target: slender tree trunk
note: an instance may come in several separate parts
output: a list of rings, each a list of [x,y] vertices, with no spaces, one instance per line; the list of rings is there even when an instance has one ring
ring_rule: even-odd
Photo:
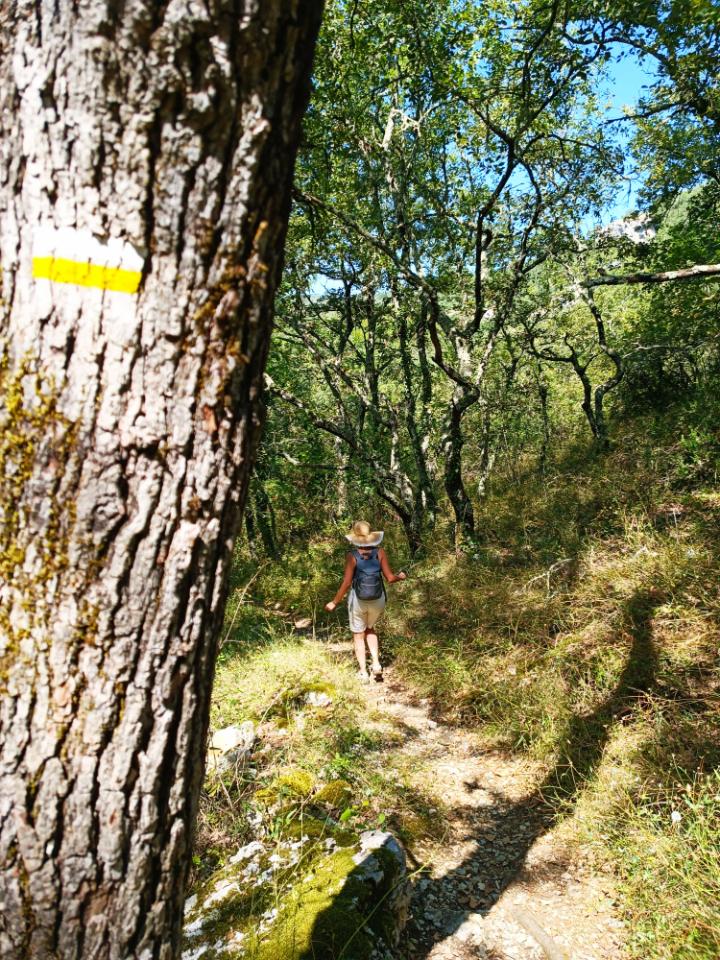
[[[423,531],[419,515],[413,510],[401,509],[398,513],[408,545],[411,555],[414,556],[422,550],[423,542]]]
[[[604,407],[604,394],[597,388],[594,394],[593,403],[593,417],[595,437],[598,445],[601,450],[608,450],[610,447],[610,441]]]
[[[280,552],[278,543],[274,509],[266,487],[268,473],[265,459],[261,454],[256,463],[250,483],[250,500],[252,504],[254,520],[261,537],[264,550],[267,557],[272,558],[277,558]]]
[[[365,348],[364,361],[366,388],[371,402],[367,411],[366,424],[374,441],[381,429],[377,413],[380,409],[379,380],[376,357],[376,351],[377,317],[375,299],[375,287],[369,283],[364,289],[362,294],[363,308],[366,320],[364,331]]]
[[[462,537],[473,538],[475,534],[475,521],[473,507],[464,485],[462,453],[464,442],[464,435],[462,429],[462,419],[465,412],[478,398],[457,388],[450,407],[443,439],[443,448],[445,456],[445,471],[444,476],[445,488],[453,510],[455,519],[455,539]]]
[[[406,318],[398,298],[396,302],[400,352],[403,375],[405,406],[405,420],[415,463],[417,478],[417,502],[415,510],[422,518],[422,527],[431,532],[435,525],[438,507],[433,484],[427,462],[427,436],[423,436],[418,424],[416,393],[416,387],[410,350],[409,337]],[[420,399],[425,408],[424,387]]]
[[[271,324],[272,297],[280,274],[292,171],[321,5],[318,0],[208,3],[34,3],[18,0],[0,12],[0,259],[3,271],[0,337],[0,950],[2,958],[125,960],[176,957],[195,809],[203,772],[210,691],[230,558],[262,418],[261,386]]]
[[[338,520],[346,518],[349,506],[349,501],[348,480],[350,460],[342,442],[339,438],[335,437],[333,440],[333,446],[338,466],[336,478],[336,502],[333,508],[334,515]]]
[[[269,497],[260,478],[256,475],[253,486],[253,503],[255,520],[261,536],[266,555],[270,558],[277,558],[279,554],[276,531],[274,511]]]
[[[480,450],[479,473],[477,483],[477,498],[482,502],[488,497],[490,477],[496,460],[496,451],[493,447],[490,410],[488,404],[484,403],[482,409],[482,419],[480,443]]]
[[[583,391],[583,397],[581,405],[596,444],[601,449],[606,449],[608,445],[608,438],[602,410],[602,398],[600,398],[599,408],[594,402],[592,384],[587,373],[587,366],[582,365],[574,352],[570,361],[573,369],[581,383]],[[600,420],[597,419],[598,409],[600,414]]]
[[[548,406],[549,389],[541,374],[538,374],[538,392],[540,403],[542,427],[542,434],[540,446],[538,465],[538,469],[541,474],[545,474],[547,466],[547,460],[550,441],[550,424]]]
[[[595,413],[592,401],[592,392],[589,382],[586,378],[582,380],[583,392],[583,399],[581,406],[586,418],[594,439],[602,447],[602,440],[595,417]]]
[[[249,551],[250,555],[253,560],[257,560],[258,555],[257,542],[257,530],[250,503],[245,508],[244,514],[245,528]]]
[[[593,396],[593,417],[596,428],[596,437],[602,450],[608,450],[611,445],[604,405],[605,396],[621,383],[625,373],[622,361],[619,355],[616,351],[605,350],[614,361],[616,366],[615,375],[596,387]]]
[[[595,321],[599,346],[614,365],[615,369],[614,375],[596,387],[593,396],[593,417],[595,424],[597,440],[602,450],[607,450],[610,446],[610,442],[604,408],[604,397],[621,382],[624,377],[624,365],[621,355],[614,349],[608,345],[605,325],[601,310],[595,299],[592,289],[582,291],[582,297]]]

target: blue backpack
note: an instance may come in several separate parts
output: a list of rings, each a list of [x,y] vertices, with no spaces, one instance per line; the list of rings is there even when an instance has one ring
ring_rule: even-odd
[[[352,585],[356,596],[358,600],[377,600],[385,595],[385,589],[377,547],[373,548],[369,556],[364,558],[357,549],[353,549],[352,554],[355,558],[356,564]]]

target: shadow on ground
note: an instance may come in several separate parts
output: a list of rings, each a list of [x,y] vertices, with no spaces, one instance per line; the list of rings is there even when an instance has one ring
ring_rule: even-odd
[[[565,750],[553,769],[529,795],[516,802],[509,802],[502,793],[471,779],[463,784],[468,793],[481,789],[492,801],[483,807],[451,810],[450,818],[466,827],[465,841],[472,843],[472,852],[462,863],[436,880],[426,874],[415,880],[413,918],[406,929],[401,946],[402,954],[415,960],[428,957],[437,943],[452,938],[471,913],[487,913],[522,871],[529,850],[537,840],[572,810],[582,790],[598,767],[615,725],[640,709],[656,685],[658,660],[652,637],[653,611],[664,599],[658,592],[636,592],[624,606],[616,642],[630,643],[626,662],[615,688],[597,708],[586,716],[574,716],[568,725]],[[328,937],[334,905],[319,917],[310,939],[313,948],[299,960],[355,960],[366,955],[366,938],[354,936],[340,950],[338,941]],[[415,919],[425,916],[434,902],[442,912],[441,924],[421,924]],[[417,737],[419,732],[406,724],[402,726],[409,741]],[[468,887],[473,891],[471,908],[461,906],[468,901]],[[411,860],[411,869],[421,866]]]
[[[418,944],[407,954],[417,959],[428,956],[435,943],[454,934],[471,912],[487,912],[522,870],[528,852],[534,843],[557,823],[559,818],[571,812],[585,783],[590,780],[601,760],[614,726],[639,707],[644,697],[653,690],[657,668],[657,658],[652,639],[652,618],[654,609],[662,600],[661,595],[650,592],[638,592],[627,602],[619,632],[621,637],[630,636],[630,647],[625,667],[613,692],[590,715],[573,717],[567,731],[566,747],[562,756],[543,782],[528,796],[518,803],[504,803],[499,796],[496,804],[479,812],[468,825],[467,839],[475,843],[475,852],[456,868],[437,880],[424,880],[420,894],[424,899],[447,904],[466,901],[468,884],[475,886],[477,907],[448,912],[447,921],[439,933],[410,923],[407,938]]]

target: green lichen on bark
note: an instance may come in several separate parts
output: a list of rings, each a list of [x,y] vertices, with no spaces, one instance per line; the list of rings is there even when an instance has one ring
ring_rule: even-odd
[[[19,657],[23,642],[30,638],[33,628],[44,620],[44,603],[50,584],[58,580],[68,567],[68,546],[75,517],[73,503],[59,494],[59,483],[65,477],[75,448],[76,428],[58,409],[58,394],[53,383],[43,378],[34,357],[27,355],[13,366],[6,348],[0,352],[0,582],[12,585],[15,604],[14,610],[5,603],[0,608],[0,681],[3,686],[12,663]]]

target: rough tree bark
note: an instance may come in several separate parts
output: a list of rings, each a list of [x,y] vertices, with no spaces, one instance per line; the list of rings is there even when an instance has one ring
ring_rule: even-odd
[[[430,433],[427,427],[429,402],[432,398],[430,377],[426,357],[421,358],[421,382],[418,392],[414,370],[414,364],[410,347],[410,337],[406,313],[398,297],[394,295],[394,308],[397,312],[399,349],[403,379],[405,407],[405,422],[414,460],[417,478],[415,499],[416,499],[415,513],[419,519],[422,539],[426,533],[432,532],[436,524],[438,505],[428,460],[428,449],[430,441]],[[420,411],[418,416],[418,399],[420,404]],[[423,358],[426,366],[422,367]]]
[[[177,955],[184,884],[196,804],[203,773],[209,697],[232,541],[238,525],[262,416],[261,387],[289,205],[290,182],[321,8],[321,0],[212,0],[52,3],[41,0],[9,0],[0,11],[0,256],[3,272],[0,338],[0,954],[4,958],[163,958]]]

